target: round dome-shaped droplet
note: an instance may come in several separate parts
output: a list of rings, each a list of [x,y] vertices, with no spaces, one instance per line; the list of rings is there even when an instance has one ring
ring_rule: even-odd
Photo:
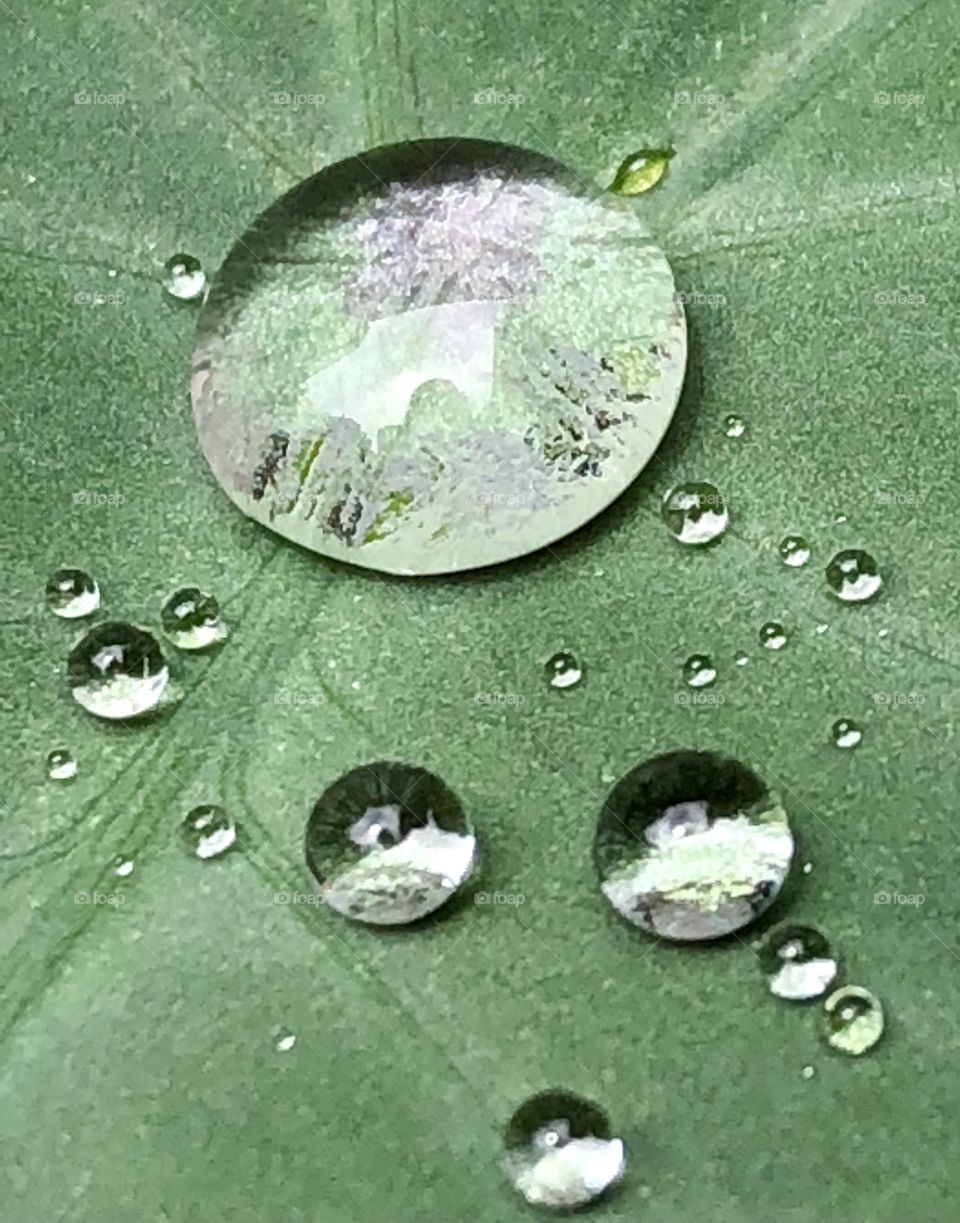
[[[552,656],[545,665],[545,673],[548,683],[555,688],[564,689],[576,686],[583,679],[583,670],[575,656],[571,653],[563,651]]]
[[[885,1024],[882,1007],[878,999],[867,989],[853,985],[849,985],[836,990],[825,1000],[820,1022],[820,1031],[823,1039],[831,1048],[850,1056],[860,1056],[874,1047],[882,1036]]]
[[[69,780],[76,776],[78,769],[77,761],[67,749],[54,749],[47,755],[47,768],[49,777],[54,780]]]
[[[60,617],[70,619],[83,617],[91,614],[100,607],[100,592],[96,580],[83,570],[66,568],[55,571],[48,580],[45,592],[47,605],[52,612]]]
[[[734,438],[742,436],[746,429],[745,421],[740,417],[736,415],[728,415],[725,420],[724,428],[727,437]]]
[[[689,482],[676,486],[667,493],[661,505],[661,515],[669,531],[681,544],[702,545],[710,542],[722,535],[727,526],[728,514],[721,494],[714,485],[703,482]]]
[[[392,925],[413,922],[437,909],[453,896],[472,871],[477,857],[477,842],[456,796],[440,779],[423,769],[389,762],[377,762],[351,770],[328,788],[318,800],[307,825],[305,844],[307,864],[320,885],[321,895],[329,906],[348,917],[371,924]]]
[[[161,623],[165,633],[177,648],[193,651],[206,649],[224,639],[228,633],[220,617],[219,605],[215,597],[195,587],[186,587],[178,590],[166,601],[161,610]]]
[[[803,537],[796,535],[788,535],[780,542],[778,550],[781,558],[785,564],[791,567],[802,567],[809,561],[811,553],[809,545]]]
[[[819,931],[801,925],[785,924],[772,929],[764,939],[759,952],[760,966],[766,977],[770,992],[778,997],[791,1000],[806,1000],[821,996],[835,979],[839,967],[827,941]]]
[[[603,893],[617,912],[631,923],[667,939],[686,941],[720,938],[749,924],[770,906],[781,888],[790,867],[795,845],[787,817],[778,799],[756,775],[739,762],[706,752],[678,751],[651,759],[627,773],[611,791],[598,818],[593,854]]]
[[[155,638],[148,632],[129,624],[108,622],[98,626],[85,635],[69,654],[67,661],[67,679],[75,700],[92,714],[105,719],[118,720],[133,718],[153,711],[161,701],[169,679],[169,670]]]
[[[623,1140],[613,1137],[608,1119],[597,1106],[569,1092],[556,1090],[541,1093],[529,1099],[517,1109],[506,1129],[503,1165],[510,1184],[531,1205],[566,1211],[584,1205],[600,1196],[622,1176],[627,1161]]]
[[[773,650],[780,650],[787,642],[787,636],[784,627],[778,622],[768,622],[761,627],[759,634],[760,641],[767,648]]]
[[[831,731],[832,740],[837,747],[843,749],[850,749],[859,745],[862,739],[862,732],[858,724],[849,719],[839,719],[832,724]]]
[[[696,654],[687,659],[683,667],[684,680],[688,686],[695,688],[707,687],[713,684],[717,677],[717,672],[709,656]]]
[[[629,485],[649,460],[667,427],[679,394],[686,357],[685,324],[668,265],[629,202],[594,193],[563,165],[534,152],[474,139],[433,139],[375,149],[327,167],[274,203],[236,244],[215,279],[201,317],[193,361],[192,394],[200,444],[221,486],[243,511],[280,534],[321,554],[390,573],[438,574],[500,563],[552,543],[598,514]]]
[[[177,253],[166,262],[164,270],[164,287],[169,295],[180,300],[193,301],[201,297],[206,287],[206,277],[198,260],[189,254]]]
[[[184,819],[181,830],[186,846],[193,855],[202,860],[209,860],[220,856],[233,846],[236,841],[237,832],[235,823],[222,806],[214,804],[203,804],[192,809]]]
[[[837,598],[844,602],[864,602],[873,598],[882,587],[883,580],[875,560],[868,552],[858,549],[849,549],[837,553],[826,568],[826,576],[828,587]]]

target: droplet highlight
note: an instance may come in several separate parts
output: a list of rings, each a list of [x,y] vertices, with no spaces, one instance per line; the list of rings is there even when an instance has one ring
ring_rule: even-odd
[[[744,419],[736,415],[728,415],[725,420],[724,425],[724,430],[727,437],[732,438],[738,438],[744,434],[746,426]]]
[[[692,545],[707,544],[722,535],[728,523],[728,514],[721,494],[715,486],[706,482],[688,482],[676,486],[667,493],[661,505],[661,516],[670,533],[681,543]]]
[[[820,1019],[820,1031],[822,1038],[829,1047],[849,1056],[861,1056],[876,1046],[883,1034],[885,1023],[882,1007],[875,995],[865,988],[851,985],[838,989],[826,999]]]
[[[883,580],[876,562],[872,555],[862,549],[847,549],[836,554],[826,568],[826,578],[829,590],[840,600],[849,603],[865,602],[875,597],[883,585]]]
[[[778,550],[782,561],[788,566],[796,568],[806,565],[810,558],[811,554],[809,546],[804,538],[798,535],[788,535],[780,542]]]
[[[545,665],[545,675],[550,686],[559,689],[567,689],[578,685],[583,678],[583,669],[575,656],[571,653],[563,651],[552,656]]]
[[[787,636],[783,625],[778,622],[768,622],[760,628],[759,638],[762,645],[766,648],[772,650],[780,650],[787,644]]]
[[[700,688],[712,685],[717,677],[717,672],[709,656],[696,654],[687,659],[683,667],[684,680],[689,687]]]
[[[45,590],[46,603],[49,609],[58,616],[69,619],[79,618],[90,615],[100,607],[100,591],[96,580],[83,570],[64,568],[54,572],[48,580]]]
[[[675,155],[675,150],[671,148],[645,148],[636,151],[624,159],[615,174],[610,186],[610,191],[622,196],[633,196],[647,192],[659,183],[665,175],[670,161]]]
[[[188,849],[197,859],[208,860],[218,858],[228,851],[236,842],[237,830],[235,823],[223,807],[215,804],[203,804],[192,809],[185,818],[182,825],[182,835]]]
[[[139,717],[157,709],[169,681],[169,670],[156,639],[149,632],[127,623],[109,622],[98,626],[85,635],[69,654],[67,661],[67,679],[74,699],[91,714],[109,720],[122,720]]]
[[[191,651],[204,650],[225,639],[227,631],[221,619],[219,605],[214,596],[195,587],[186,587],[178,590],[165,602],[161,610],[161,622],[165,635],[180,649]]]
[[[169,295],[179,300],[192,301],[199,299],[204,293],[206,286],[206,276],[198,259],[188,254],[179,253],[172,256],[166,263],[164,269],[164,288]]]
[[[78,771],[78,762],[67,749],[54,749],[48,754],[46,763],[49,777],[54,780],[60,781],[69,780],[75,777]]]
[[[842,749],[849,749],[857,747],[862,739],[862,732],[858,724],[849,719],[839,719],[833,723],[831,730],[832,739],[835,746]]]
[[[771,993],[780,998],[797,1001],[807,1000],[822,996],[837,976],[838,964],[825,937],[816,929],[796,924],[787,924],[774,928],[764,939],[759,952],[759,961]]]

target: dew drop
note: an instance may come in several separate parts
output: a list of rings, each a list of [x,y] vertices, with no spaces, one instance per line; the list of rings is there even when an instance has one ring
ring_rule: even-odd
[[[874,1047],[882,1036],[885,1022],[882,1007],[878,999],[867,989],[853,985],[848,985],[835,991],[825,1000],[820,1022],[820,1030],[823,1040],[832,1048],[850,1056],[860,1056]]]
[[[811,553],[808,544],[803,537],[796,535],[787,535],[781,542],[778,549],[781,558],[785,564],[791,567],[802,567],[809,561]]]
[[[728,415],[725,420],[724,425],[726,437],[737,438],[743,435],[746,427],[745,422],[742,418],[736,415]]]
[[[773,903],[789,871],[794,845],[788,820],[779,800],[755,774],[737,761],[705,752],[679,751],[649,760],[627,773],[610,792],[598,819],[594,843],[594,859],[604,896],[626,920],[664,938],[681,941],[719,938],[747,925]]]
[[[377,762],[350,770],[320,796],[307,824],[305,843],[307,864],[320,885],[320,895],[333,910],[356,920],[375,925],[397,925],[415,921],[439,908],[453,896],[474,869],[478,845],[457,797],[439,778],[422,769],[396,763]]]
[[[858,549],[848,549],[837,553],[826,568],[826,577],[829,589],[839,599],[844,602],[864,602],[874,597],[881,588],[883,581],[875,560],[868,552]]]
[[[506,1128],[503,1167],[510,1184],[529,1204],[559,1210],[568,1210],[585,1205],[599,1197],[623,1175],[627,1157],[623,1141],[612,1136],[608,1118],[597,1106],[569,1092],[556,1090],[541,1093],[529,1099],[517,1109]]]
[[[101,718],[116,720],[133,718],[155,710],[163,697],[169,678],[169,670],[156,640],[149,632],[126,623],[107,622],[89,631],[73,649],[67,658],[67,678],[74,699],[89,712]]]
[[[583,677],[583,670],[575,656],[568,652],[558,652],[549,659],[545,666],[545,672],[548,683],[554,688],[565,689],[578,685]]]
[[[219,605],[215,597],[195,587],[178,589],[166,602],[161,609],[161,623],[165,633],[177,648],[192,651],[203,650],[223,640],[228,633],[220,617]]]
[[[717,677],[717,672],[708,656],[696,654],[688,658],[683,667],[684,679],[688,686],[695,688],[699,688],[712,685]]]
[[[848,719],[839,719],[832,724],[831,733],[835,746],[842,749],[849,749],[858,746],[862,739],[862,731],[856,723]]]
[[[185,843],[192,854],[202,860],[209,860],[221,856],[235,844],[237,835],[236,825],[223,807],[215,804],[203,804],[192,809],[185,818],[182,825],[182,832]]]
[[[815,1068],[811,1065],[802,1067],[801,1076],[804,1080],[811,1080],[815,1075]]]
[[[76,776],[78,769],[78,762],[67,749],[54,749],[47,755],[47,768],[50,779],[59,781],[72,779]]]
[[[820,623],[815,626],[815,632],[817,635],[821,635],[827,632],[829,627],[827,623]]]
[[[66,568],[55,571],[48,580],[45,591],[47,605],[53,613],[63,618],[75,619],[92,614],[100,606],[100,592],[97,582],[83,570]]]
[[[610,190],[618,195],[627,196],[637,195],[648,191],[659,183],[666,172],[669,162],[675,155],[675,150],[671,148],[644,148],[633,153],[623,160],[610,185]]]
[[[703,482],[688,482],[675,487],[665,495],[661,508],[661,516],[671,534],[682,544],[700,545],[708,543],[723,534],[728,522],[728,514],[722,497],[718,489],[712,484]]]
[[[134,860],[122,854],[118,854],[113,861],[113,874],[122,878],[130,877],[135,867]]]
[[[802,867],[802,873],[806,875],[810,874],[813,870],[813,866],[812,862],[808,862],[804,863]]]
[[[206,276],[199,261],[189,254],[179,253],[172,256],[165,264],[164,287],[169,295],[180,300],[192,301],[201,297],[206,287]]]
[[[808,1000],[823,995],[837,976],[838,965],[824,936],[814,929],[800,925],[786,924],[775,928],[763,940],[759,954],[760,966],[766,977],[770,992],[780,998],[791,1000]]]
[[[783,625],[777,622],[768,622],[760,628],[759,639],[766,648],[773,650],[780,650],[787,642],[787,637]]]
[[[835,524],[840,525],[844,524],[848,521],[847,514],[840,513],[835,516],[834,521]]]
[[[739,654],[734,660],[736,666],[741,667],[746,666],[749,662],[749,656],[746,654]]]
[[[295,1034],[285,1029],[280,1029],[275,1036],[274,1046],[277,1052],[286,1052],[292,1049],[296,1042],[297,1038]]]

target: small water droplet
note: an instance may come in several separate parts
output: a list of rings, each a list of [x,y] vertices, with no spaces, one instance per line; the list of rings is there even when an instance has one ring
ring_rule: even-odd
[[[182,825],[182,831],[185,843],[193,855],[202,860],[208,860],[221,856],[235,844],[237,833],[236,825],[223,807],[215,804],[203,804],[192,809],[185,818]]]
[[[134,870],[135,864],[134,860],[122,854],[118,854],[113,861],[113,873],[117,876],[123,878],[130,876]]]
[[[834,744],[839,748],[844,749],[855,748],[862,740],[862,731],[856,723],[848,719],[839,719],[832,724],[831,733]]]
[[[192,301],[201,297],[206,287],[206,276],[199,261],[189,254],[179,253],[172,256],[165,264],[164,288],[171,296],[180,300]]]
[[[54,780],[69,780],[76,776],[78,769],[77,761],[67,749],[54,749],[47,755],[47,767],[50,778]]]
[[[825,623],[820,623],[815,626],[815,632],[817,635],[821,635],[827,632],[829,626]]]
[[[100,591],[97,583],[89,574],[81,570],[65,568],[55,571],[48,580],[45,591],[47,605],[53,613],[61,617],[72,619],[89,615],[100,606]]]
[[[714,485],[704,482],[688,482],[676,486],[665,495],[661,508],[661,516],[671,534],[681,543],[695,545],[706,544],[722,535],[728,523],[728,514],[721,494]]]
[[[810,874],[813,869],[813,863],[808,861],[802,865],[802,873],[806,875]]]
[[[477,856],[477,842],[457,797],[439,778],[422,769],[390,762],[378,762],[352,769],[329,787],[317,801],[307,825],[305,844],[307,864],[320,885],[320,895],[331,908],[355,920],[378,925],[395,925],[413,922],[436,910],[453,896],[474,869]]]
[[[834,520],[835,524],[840,525],[845,524],[848,520],[846,514],[840,513],[835,516]]]
[[[178,648],[191,651],[203,650],[227,637],[227,630],[220,617],[219,605],[215,597],[195,587],[180,588],[166,601],[161,610],[161,622],[164,632]]]
[[[67,677],[74,699],[89,712],[99,717],[112,720],[133,718],[154,711],[160,702],[169,679],[169,670],[155,638],[149,632],[126,623],[107,622],[98,626],[85,635],[69,654],[67,661]]]
[[[801,1073],[801,1077],[805,1080],[811,1080],[815,1075],[815,1069],[811,1064],[803,1067]]]
[[[848,549],[837,553],[826,568],[826,577],[829,588],[838,599],[845,602],[864,602],[875,596],[882,586],[882,579],[875,559],[866,551],[859,549]]]
[[[825,937],[817,930],[800,925],[785,924],[772,929],[764,939],[759,952],[760,967],[766,976],[770,992],[780,998],[791,1000],[806,1000],[821,996],[837,976],[838,966]]]
[[[779,546],[779,553],[784,563],[791,567],[801,567],[809,561],[811,553],[808,544],[803,537],[796,535],[787,535],[781,542]]]
[[[888,637],[890,633],[890,629],[886,628],[881,628],[883,629],[878,630],[877,637],[883,639]]]
[[[673,148],[644,148],[631,154],[622,162],[615,175],[610,187],[611,191],[619,195],[630,196],[641,194],[651,189],[662,179],[675,152]]]
[[[766,648],[773,650],[780,650],[787,642],[787,636],[783,625],[778,622],[768,622],[760,628],[759,639]]]
[[[698,688],[712,685],[716,679],[717,672],[708,656],[695,654],[686,660],[683,669],[684,679],[688,686]]]
[[[565,1091],[554,1090],[541,1093],[529,1099],[517,1109],[506,1128],[503,1167],[511,1186],[530,1204],[560,1210],[568,1210],[584,1205],[600,1196],[622,1176],[626,1163],[626,1150],[621,1139],[612,1137],[609,1121],[601,1109],[580,1097]]]
[[[746,427],[745,422],[742,418],[736,415],[728,415],[725,420],[724,425],[726,437],[737,438],[743,435]]]
[[[568,652],[558,652],[549,659],[545,666],[545,671],[548,682],[553,688],[564,689],[572,687],[580,683],[583,677],[583,671],[574,655]]]
[[[740,667],[745,666],[749,663],[749,656],[746,654],[739,654],[734,661],[736,666]]]
[[[279,1052],[285,1052],[291,1050],[295,1045],[297,1038],[295,1034],[285,1029],[280,1029],[275,1038],[274,1047]]]
[[[829,1047],[850,1056],[860,1056],[874,1047],[881,1038],[884,1028],[884,1017],[881,1003],[869,990],[853,985],[848,985],[837,990],[826,999],[820,1021],[821,1036]]]

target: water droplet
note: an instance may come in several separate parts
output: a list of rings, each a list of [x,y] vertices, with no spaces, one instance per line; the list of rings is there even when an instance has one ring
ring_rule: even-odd
[[[716,679],[717,672],[708,656],[702,655],[693,655],[685,662],[683,670],[685,682],[691,687],[698,688],[712,685]]]
[[[307,826],[305,844],[308,867],[319,882],[322,898],[335,910],[358,921],[381,925],[406,924],[433,912],[451,898],[474,869],[478,846],[458,799],[439,778],[422,769],[389,762],[377,762],[351,770],[327,789],[316,803]]]
[[[681,543],[695,545],[705,544],[721,536],[727,526],[728,515],[722,496],[714,485],[703,482],[689,482],[677,486],[667,493],[661,507],[662,518],[673,536]]]
[[[129,877],[132,873],[135,867],[135,863],[133,859],[129,858],[126,855],[120,854],[113,859],[113,873],[117,876],[122,878]]]
[[[803,1067],[801,1073],[801,1077],[806,1080],[812,1079],[815,1075],[815,1067],[808,1065]]]
[[[604,895],[618,912],[630,922],[669,940],[696,940],[719,938],[747,925],[772,904],[789,871],[794,845],[787,817],[778,799],[755,774],[737,761],[702,752],[678,751],[649,760],[626,774],[611,791],[599,816],[594,843],[594,858]]]
[[[632,196],[646,192],[656,185],[663,177],[670,161],[675,155],[675,150],[671,148],[654,149],[646,148],[632,153],[621,164],[615,174],[610,186],[610,191],[623,196]]]
[[[808,862],[804,863],[802,869],[802,874],[809,874],[813,871],[813,866],[812,862]]]
[[[803,537],[796,535],[787,535],[781,542],[779,546],[779,554],[786,565],[793,567],[801,567],[809,561],[811,555],[809,546]]]
[[[827,632],[829,626],[825,623],[820,623],[815,626],[815,632],[817,635],[821,635]]]
[[[160,702],[169,679],[169,670],[155,638],[148,632],[129,624],[109,622],[98,626],[85,635],[69,654],[67,661],[67,677],[74,699],[89,712],[99,717],[113,720],[133,718],[153,711]]]
[[[742,418],[736,415],[728,415],[725,420],[724,424],[726,437],[737,438],[743,435],[746,427],[745,422]]]
[[[770,992],[780,998],[792,1000],[806,1000],[821,996],[837,976],[838,965],[825,938],[817,930],[800,925],[786,924],[774,928],[763,941],[759,955],[761,969],[767,977]]]
[[[835,516],[834,520],[835,524],[840,525],[845,524],[848,520],[846,514],[840,513]]]
[[[848,719],[839,719],[832,724],[831,733],[834,744],[839,748],[846,749],[857,747],[862,739],[862,732],[856,723]]]
[[[235,844],[237,833],[236,825],[223,807],[215,804],[203,804],[192,809],[185,818],[182,825],[182,830],[185,842],[191,853],[201,860],[209,860],[221,856]]]
[[[244,512],[283,536],[326,556],[401,575],[447,573],[503,562],[547,545],[583,525],[623,491],[649,461],[674,412],[686,358],[686,326],[668,265],[637,214],[614,197],[595,195],[567,168],[539,154],[487,141],[444,138],[383,147],[329,166],[272,205],[237,242],[217,276],[200,318],[191,390],[201,446],[223,489]]]
[[[51,611],[60,617],[73,619],[89,615],[100,606],[100,592],[96,581],[86,572],[76,569],[59,569],[52,574],[46,585],[46,602]]]
[[[777,622],[768,622],[760,628],[759,639],[766,648],[773,650],[780,650],[787,642],[787,637],[783,625]]]
[[[506,1128],[503,1166],[510,1184],[529,1204],[562,1210],[579,1207],[597,1198],[623,1175],[626,1162],[626,1150],[621,1139],[612,1137],[608,1118],[597,1106],[569,1092],[556,1090],[541,1093],[529,1099],[517,1109]]]
[[[279,1052],[285,1052],[291,1050],[295,1045],[297,1038],[295,1034],[285,1029],[281,1029],[276,1033],[275,1040],[275,1049]]]
[[[881,1038],[884,1028],[884,1016],[880,1002],[869,990],[853,985],[848,985],[837,990],[825,1000],[820,1025],[821,1037],[832,1048],[850,1056],[860,1056],[874,1047]]]
[[[161,622],[164,632],[178,648],[191,651],[202,650],[224,639],[228,633],[220,617],[219,605],[215,597],[195,587],[178,589],[161,608]]]
[[[889,636],[890,630],[887,628],[883,628],[878,630],[877,637],[883,639]]]
[[[47,755],[47,767],[50,778],[54,780],[69,780],[76,776],[78,769],[77,761],[67,749],[54,749]]]
[[[734,661],[736,666],[740,667],[745,666],[749,663],[749,656],[745,654],[741,654],[736,657]]]
[[[206,287],[206,277],[198,260],[191,255],[179,253],[172,256],[165,265],[164,287],[169,295],[180,300],[191,301],[198,299],[203,294]]]
[[[558,652],[549,659],[545,666],[545,672],[548,682],[552,687],[562,689],[570,688],[579,684],[583,677],[583,671],[574,655],[568,652]]]
[[[863,602],[875,597],[882,585],[882,579],[876,562],[870,554],[861,549],[848,549],[837,553],[826,568],[826,577],[829,588],[838,599],[845,602]]]

